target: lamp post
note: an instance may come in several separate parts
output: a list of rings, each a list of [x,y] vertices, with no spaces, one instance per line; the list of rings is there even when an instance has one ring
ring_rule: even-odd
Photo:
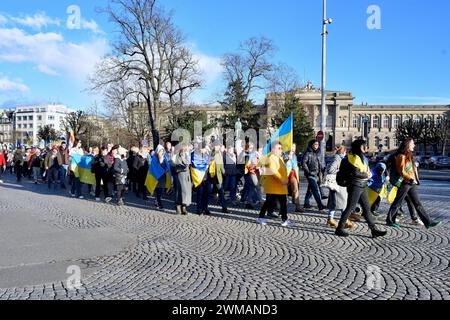
[[[325,90],[326,80],[326,43],[328,31],[327,30],[327,25],[332,23],[332,19],[327,17],[327,6],[326,0],[323,0],[323,9],[322,32],[322,67],[321,90],[321,131],[325,134],[326,123],[325,110],[326,94]],[[324,163],[326,143],[324,138],[321,143],[321,157],[322,163]]]

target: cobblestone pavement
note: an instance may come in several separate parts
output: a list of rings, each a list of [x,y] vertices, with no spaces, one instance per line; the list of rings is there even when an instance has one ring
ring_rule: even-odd
[[[450,184],[446,182],[425,182],[421,189],[425,205],[433,215],[445,221],[443,225],[429,231],[422,227],[412,226],[406,216],[401,229],[389,229],[386,238],[371,240],[366,223],[358,223],[351,237],[344,239],[333,236],[333,230],[325,227],[326,215],[313,210],[303,214],[290,214],[295,226],[291,228],[282,228],[278,219],[271,219],[267,227],[255,224],[256,211],[232,208],[232,214],[223,215],[217,207],[213,207],[213,216],[175,216],[173,209],[162,212],[149,210],[150,204],[136,199],[133,194],[128,195],[128,203],[125,207],[70,198],[64,191],[49,192],[45,185],[35,185],[25,180],[20,187],[8,179],[0,188],[0,230],[3,234],[12,228],[7,224],[26,212],[33,217],[35,227],[26,232],[28,237],[34,238],[34,229],[56,230],[45,243],[45,234],[39,233],[40,244],[30,242],[32,253],[38,254],[32,245],[51,248],[50,244],[62,242],[69,251],[71,239],[64,239],[64,235],[80,238],[102,233],[101,238],[78,244],[72,256],[64,250],[48,250],[34,261],[25,250],[22,257],[1,257],[0,280],[10,284],[0,290],[0,299],[256,299],[450,299],[449,238]],[[73,290],[68,288],[66,268],[69,264],[81,267],[81,287]],[[52,268],[56,271],[47,277],[52,281],[38,282],[42,272]],[[22,233],[20,224],[13,227]],[[4,260],[15,258],[13,263]],[[125,235],[119,241],[117,235]]]

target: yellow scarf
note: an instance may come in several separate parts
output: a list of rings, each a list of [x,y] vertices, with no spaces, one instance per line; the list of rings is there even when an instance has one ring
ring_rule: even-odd
[[[370,172],[370,167],[358,156],[351,153],[349,153],[348,158],[350,164],[359,169],[362,173],[366,173],[369,174]]]

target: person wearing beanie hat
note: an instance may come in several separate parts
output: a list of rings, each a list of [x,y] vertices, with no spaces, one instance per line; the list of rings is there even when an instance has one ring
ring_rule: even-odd
[[[320,151],[319,142],[314,139],[309,142],[307,150],[303,157],[302,164],[302,168],[308,181],[308,188],[305,197],[304,204],[304,208],[307,209],[311,208],[310,201],[313,195],[317,204],[319,211],[325,210],[326,206],[322,203],[322,199],[319,187],[319,179],[323,169],[324,165],[321,160],[320,155]]]

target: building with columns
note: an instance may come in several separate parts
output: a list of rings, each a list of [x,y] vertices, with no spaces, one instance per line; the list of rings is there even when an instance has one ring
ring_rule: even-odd
[[[437,120],[446,114],[450,119],[450,105],[353,105],[354,98],[351,92],[326,91],[326,125],[325,138],[329,151],[336,146],[344,145],[348,146],[358,137],[367,136],[369,152],[378,152],[381,145],[381,151],[389,151],[395,149],[398,145],[394,135],[399,124],[410,119],[414,121],[427,120]],[[293,93],[303,105],[315,132],[320,131],[321,90],[314,88],[310,83],[303,88],[296,89]],[[268,118],[272,117],[282,106],[284,99],[284,93],[268,93],[265,103]]]

